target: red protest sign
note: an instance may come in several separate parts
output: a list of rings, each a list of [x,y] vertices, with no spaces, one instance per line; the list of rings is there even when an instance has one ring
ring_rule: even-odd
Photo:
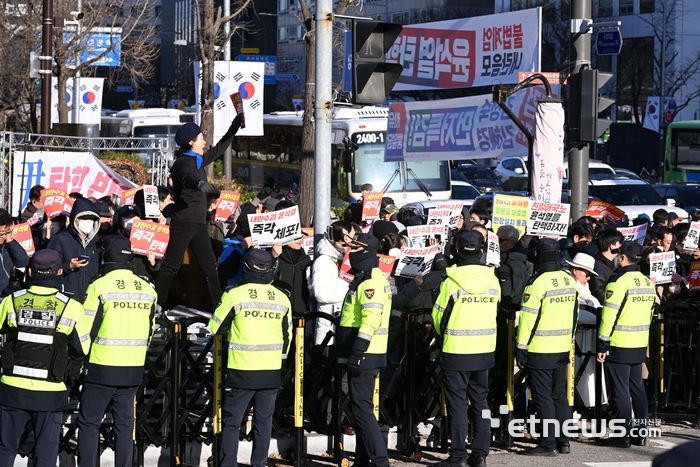
[[[241,116],[240,128],[245,128],[245,118],[244,113],[243,100],[240,92],[237,92],[230,95],[232,101],[237,114]]]
[[[221,191],[216,207],[215,218],[215,222],[225,222],[232,218],[238,206],[240,197],[240,193],[231,191]]]
[[[349,273],[351,267],[349,259],[349,253],[350,249],[348,248],[344,256],[342,264],[339,271],[339,277],[346,281],[351,283],[355,276]]]
[[[396,258],[391,256],[378,254],[377,256],[379,259],[379,268],[385,276],[388,281],[393,271],[394,265]]]
[[[691,262],[690,270],[690,274],[688,278],[689,283],[688,287],[691,292],[700,291],[700,261]]]
[[[122,194],[122,198],[124,203],[124,205],[134,205],[134,198],[136,193],[142,189],[142,187],[136,187],[124,191]]]
[[[596,200],[592,200],[589,205],[585,215],[597,218],[605,217],[615,224],[620,223],[625,213],[623,210],[609,203]]]
[[[22,223],[13,226],[12,233],[12,238],[20,244],[20,245],[25,251],[29,257],[32,257],[35,252],[35,247],[32,234],[29,223]]]
[[[41,191],[41,201],[44,207],[45,212],[48,218],[51,219],[57,216],[69,216],[72,209],[73,203],[72,199],[68,196],[66,192],[60,189],[47,188]]]
[[[130,238],[133,253],[146,256],[153,252],[156,258],[162,258],[166,251],[169,240],[169,226],[149,221],[142,220],[138,220],[133,223]]]
[[[376,219],[379,215],[380,210],[381,206],[381,202],[383,194],[380,192],[370,192],[365,196],[363,200],[362,219],[364,221]]]

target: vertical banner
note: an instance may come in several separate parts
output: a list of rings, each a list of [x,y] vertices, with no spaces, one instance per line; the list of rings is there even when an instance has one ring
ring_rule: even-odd
[[[487,248],[485,261],[486,265],[497,267],[501,266],[500,265],[500,248],[499,239],[496,233],[489,231],[488,234]]]
[[[535,128],[533,134],[533,148],[534,160],[532,166],[533,171],[530,175],[532,186],[532,196],[535,201],[554,203],[561,203],[563,168],[565,113],[562,104],[558,102],[539,102],[536,107],[535,118]]]
[[[161,213],[160,212],[160,207],[157,187],[152,185],[143,185],[144,196],[144,200],[145,204],[144,209],[145,210],[144,217],[147,218],[159,218]]]
[[[646,110],[643,124],[643,128],[645,128],[653,131],[659,133],[660,112],[660,98],[657,96],[649,96],[647,99]]]
[[[347,29],[344,33],[344,46],[343,67],[342,88],[342,92],[352,93],[352,70],[353,62],[352,39],[352,31]]]

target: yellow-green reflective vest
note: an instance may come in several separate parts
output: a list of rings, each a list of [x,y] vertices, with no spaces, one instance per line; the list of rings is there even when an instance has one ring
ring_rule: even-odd
[[[379,268],[373,268],[369,277],[359,284],[356,290],[348,291],[342,308],[339,329],[339,338],[352,348],[355,338],[360,339],[369,343],[365,351],[366,358],[372,355],[378,355],[385,356],[388,344],[388,330],[391,313],[392,295],[389,282]],[[376,364],[381,365],[381,358],[375,362],[367,360],[365,368],[374,368]]]
[[[566,271],[558,270],[539,274],[525,286],[519,317],[519,322],[516,343],[517,348],[528,350],[528,366],[532,354],[550,354],[569,353],[575,333],[578,316],[578,286],[575,279]]]
[[[432,317],[436,331],[443,336],[441,368],[450,370],[475,371],[493,367],[497,335],[497,316],[501,291],[499,281],[492,268],[480,265],[452,266],[446,270],[446,278],[441,285],[440,292],[432,311]]]
[[[222,297],[222,302],[209,322],[209,327],[213,333],[217,333],[220,327],[228,318],[231,323],[227,335],[228,354],[227,369],[248,372],[261,372],[275,370],[275,374],[279,374],[283,360],[287,358],[291,342],[292,324],[291,304],[288,297],[280,290],[269,284],[246,283],[229,289]]]
[[[653,283],[638,270],[631,270],[620,275],[614,275],[606,288],[605,296],[599,332],[599,351],[606,351],[610,347],[618,349],[610,349],[611,354],[608,360],[613,361],[632,363],[640,363],[644,361],[649,337],[649,330],[652,319],[656,296]],[[636,352],[626,352],[622,349],[640,349]],[[635,354],[634,361],[628,361],[632,354]]]
[[[112,385],[120,383],[125,386],[142,383],[143,377],[143,368],[155,320],[155,309],[157,301],[157,295],[152,285],[128,269],[116,269],[93,281],[88,288],[84,305],[86,317],[91,329],[92,344],[89,356],[86,381]]]

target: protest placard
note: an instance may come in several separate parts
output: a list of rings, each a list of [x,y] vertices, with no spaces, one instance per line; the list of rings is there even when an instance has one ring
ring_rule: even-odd
[[[350,249],[348,248],[344,256],[339,272],[339,277],[345,281],[350,282],[354,279],[354,275],[349,272],[351,268],[349,259],[349,255]]]
[[[216,207],[215,218],[215,222],[227,222],[232,218],[238,206],[240,198],[240,193],[232,191],[221,191]]]
[[[486,258],[485,260],[487,265],[498,267],[500,266],[500,247],[498,235],[493,232],[489,231],[488,234]]]
[[[655,279],[655,283],[658,285],[663,284],[670,283],[675,272],[675,252],[673,251],[650,254],[649,259],[651,268],[650,271],[650,278]]]
[[[407,226],[407,232],[411,247],[423,247],[430,246],[430,240],[435,239],[434,243],[439,244],[446,241],[446,226],[442,225],[420,225],[416,226]]]
[[[430,272],[435,255],[441,250],[439,244],[434,246],[421,248],[407,248],[402,252],[396,267],[395,275],[403,277],[412,278],[418,276],[422,276]]]
[[[525,234],[528,220],[529,203],[529,199],[525,197],[499,194],[493,196],[492,223],[492,230],[497,231],[500,226],[507,225],[512,225],[519,231],[521,236]]]
[[[536,201],[530,201],[529,212],[527,227],[527,234],[535,236],[556,237],[566,237],[570,216],[570,204],[547,203]]]
[[[382,200],[383,192],[370,192],[363,198],[362,217],[362,221],[368,221],[376,219],[379,215]]]
[[[169,241],[170,227],[159,223],[143,220],[137,220],[133,223],[130,235],[130,239],[132,246],[132,253],[146,256],[152,252],[156,258],[162,258],[166,252]]]
[[[73,204],[72,199],[68,196],[66,192],[60,189],[50,188],[41,190],[41,203],[43,204],[45,213],[48,219],[51,219],[57,216],[70,216]]]
[[[35,247],[32,234],[30,225],[27,222],[15,225],[12,228],[12,238],[22,247],[29,257],[32,257],[35,252]]]
[[[688,286],[690,291],[693,292],[700,291],[700,261],[691,262],[690,269],[690,273],[688,278],[689,284]]]
[[[261,248],[271,247],[277,244],[285,245],[301,239],[302,235],[298,210],[298,206],[294,206],[278,211],[263,213],[247,214],[251,231],[251,236],[256,247]]]
[[[160,207],[159,203],[158,190],[156,186],[150,185],[143,185],[144,198],[144,202],[145,218],[159,218],[161,213],[160,212]]]
[[[123,203],[125,205],[134,205],[134,199],[135,195],[138,191],[142,190],[142,187],[136,187],[125,190],[122,195]]]
[[[302,237],[301,242],[302,248],[309,258],[313,260],[314,258],[314,228],[302,228]]]
[[[648,223],[645,223],[640,225],[631,227],[620,227],[616,229],[624,236],[624,241],[634,241],[638,243],[642,246],[644,246]]]
[[[692,222],[684,243],[683,248],[687,250],[693,250],[697,249],[699,245],[700,235],[700,222]]]
[[[386,255],[378,254],[377,256],[379,260],[379,268],[388,281],[392,273],[396,259],[396,258]]]
[[[445,225],[451,229],[455,229],[459,220],[459,217],[462,211],[463,206],[463,202],[459,201],[449,201],[447,202],[441,202],[437,203],[436,207],[429,212],[429,220],[428,224],[430,225],[430,214],[434,211],[440,212],[441,211],[448,211],[447,221]]]
[[[597,200],[592,200],[589,204],[586,212],[586,216],[590,216],[596,218],[607,218],[615,225],[619,224],[625,214],[625,212],[619,208],[609,203]]]

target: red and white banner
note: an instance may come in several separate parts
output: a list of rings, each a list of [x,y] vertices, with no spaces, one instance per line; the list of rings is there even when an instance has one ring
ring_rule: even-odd
[[[540,71],[541,29],[541,9],[537,8],[512,12],[405,26],[387,55],[387,61],[403,65],[403,72],[393,90],[399,91],[406,90],[449,89],[517,83],[519,71]]]
[[[12,213],[17,213],[24,209],[28,201],[30,188],[36,185],[60,189],[67,193],[79,192],[86,197],[93,197],[97,199],[108,195],[117,194],[121,195],[125,189],[133,188],[135,184],[122,177],[89,152],[39,151],[17,151],[13,166]]]
[[[133,253],[146,256],[150,253],[154,254],[156,258],[162,258],[166,252],[169,241],[170,227],[166,225],[144,220],[138,220],[133,223],[130,238]]]
[[[12,236],[13,240],[17,241],[20,245],[25,251],[29,257],[32,257],[35,252],[35,247],[32,234],[31,229],[29,224],[25,222],[20,224],[14,225],[12,229]]]
[[[689,283],[688,286],[691,292],[695,292],[700,290],[700,261],[691,262],[690,273],[688,279]]]
[[[226,222],[232,218],[238,206],[240,197],[240,193],[231,191],[221,191],[216,207],[215,218],[215,222]]]
[[[41,190],[41,201],[48,219],[51,219],[58,216],[70,216],[71,211],[73,206],[73,202],[66,192],[60,189],[50,188]]]
[[[370,192],[364,197],[363,202],[362,217],[360,218],[364,221],[371,221],[375,219],[379,216],[382,200],[383,193],[379,192]]]

